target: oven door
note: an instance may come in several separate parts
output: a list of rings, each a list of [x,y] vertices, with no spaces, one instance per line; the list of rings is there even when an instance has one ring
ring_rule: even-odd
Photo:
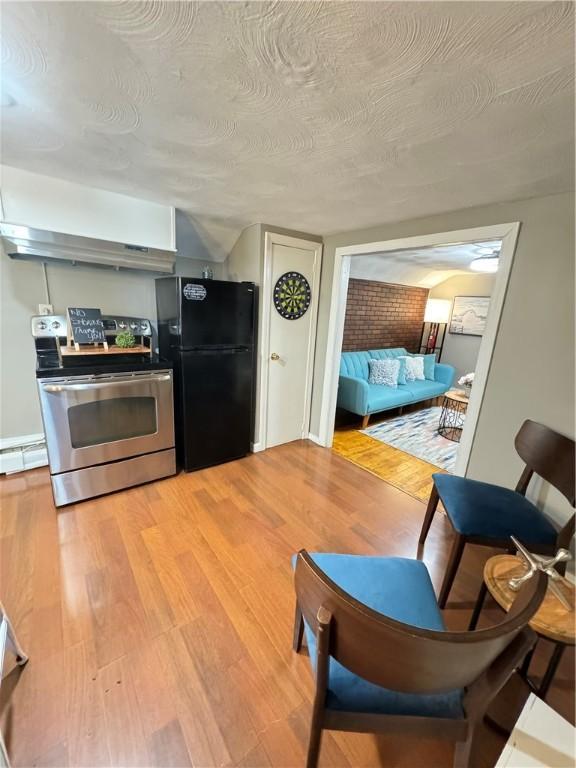
[[[174,447],[172,372],[168,370],[151,372],[71,377],[64,379],[40,379],[38,383],[51,472],[54,474],[124,459]]]

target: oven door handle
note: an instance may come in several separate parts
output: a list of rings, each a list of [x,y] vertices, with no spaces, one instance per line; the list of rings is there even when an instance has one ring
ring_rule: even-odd
[[[52,393],[56,393],[70,391],[82,391],[106,388],[111,386],[128,385],[133,385],[139,383],[145,383],[166,382],[171,380],[169,373],[164,375],[147,377],[140,377],[128,380],[110,380],[106,382],[98,382],[71,384],[60,384],[56,385],[48,384],[42,384],[42,389],[47,392]]]

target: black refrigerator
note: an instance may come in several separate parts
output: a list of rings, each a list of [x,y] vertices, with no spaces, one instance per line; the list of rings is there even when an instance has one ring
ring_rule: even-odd
[[[254,283],[241,283],[180,277],[156,279],[156,292],[159,350],[161,356],[174,362],[175,423],[177,458],[179,466],[188,472],[242,457],[250,452],[253,437],[255,365],[256,289]]]

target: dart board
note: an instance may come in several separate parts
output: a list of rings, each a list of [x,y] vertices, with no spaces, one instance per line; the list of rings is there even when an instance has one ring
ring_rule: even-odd
[[[275,308],[282,317],[289,320],[296,320],[303,316],[306,312],[310,305],[311,299],[311,291],[310,286],[306,278],[301,274],[297,272],[287,272],[280,277],[275,286],[273,295]]]

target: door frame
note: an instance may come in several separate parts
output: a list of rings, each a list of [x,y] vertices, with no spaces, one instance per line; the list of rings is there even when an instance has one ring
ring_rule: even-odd
[[[351,257],[372,253],[501,239],[500,263],[491,297],[490,309],[477,360],[475,378],[467,411],[467,416],[459,445],[455,475],[466,476],[479,415],[481,409],[508,286],[521,222],[511,222],[378,242],[366,243],[336,248],[331,293],[325,374],[323,386],[319,441],[324,447],[332,447],[340,364]]]
[[[323,243],[267,231],[264,240],[264,252],[261,287],[261,324],[259,364],[260,383],[259,400],[259,441],[253,445],[253,452],[265,450],[267,446],[269,374],[270,364],[270,322],[273,305],[272,298],[272,250],[274,245],[279,245],[313,251],[314,255],[313,279],[311,286],[312,300],[309,310],[311,314],[310,331],[308,341],[308,355],[306,363],[305,420],[303,427],[303,438],[307,438],[309,433],[314,367],[314,363],[322,253]]]

